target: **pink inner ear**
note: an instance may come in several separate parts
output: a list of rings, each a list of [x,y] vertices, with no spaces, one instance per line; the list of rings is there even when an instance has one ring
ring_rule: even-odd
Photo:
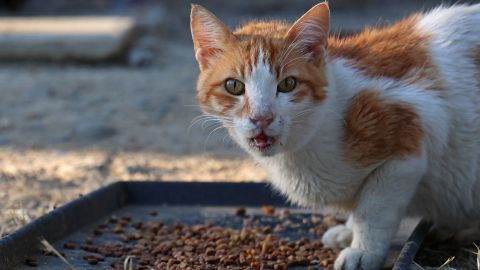
[[[202,68],[208,67],[208,62],[210,58],[221,51],[220,49],[212,48],[198,48],[196,52],[196,58]]]
[[[327,44],[329,25],[329,9],[327,4],[322,3],[316,5],[295,22],[288,32],[287,35],[287,39],[293,41],[298,41],[303,44],[303,48],[306,53],[313,53],[314,58],[320,57]]]

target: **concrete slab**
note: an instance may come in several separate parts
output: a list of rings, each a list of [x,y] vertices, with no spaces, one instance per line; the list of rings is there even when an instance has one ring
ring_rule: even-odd
[[[65,60],[70,59],[90,61],[108,59],[125,51],[131,41],[132,34],[135,24],[133,18],[116,16],[117,17],[44,17],[0,18],[0,59],[32,59]]]

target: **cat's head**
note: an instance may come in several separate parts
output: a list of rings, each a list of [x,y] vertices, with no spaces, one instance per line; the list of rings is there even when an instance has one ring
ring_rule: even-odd
[[[219,118],[237,143],[252,154],[264,156],[271,156],[282,152],[296,150],[307,142],[314,132],[317,110],[327,97],[325,89],[327,85],[325,73],[325,52],[329,27],[329,9],[327,3],[320,3],[313,7],[292,25],[277,21],[252,22],[232,32],[222,22],[206,9],[197,5],[192,5],[191,18],[191,28],[196,58],[200,67],[200,73],[197,85],[197,98],[204,111]]]

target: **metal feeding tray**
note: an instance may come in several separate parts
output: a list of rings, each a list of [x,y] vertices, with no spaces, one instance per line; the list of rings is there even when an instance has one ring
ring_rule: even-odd
[[[83,257],[84,251],[79,248],[69,249],[64,244],[68,242],[78,247],[101,224],[112,217],[123,217],[127,216],[133,220],[160,220],[167,223],[179,222],[190,225],[203,223],[207,220],[219,225],[239,229],[242,225],[242,218],[233,215],[238,207],[245,207],[250,216],[261,216],[260,206],[268,205],[278,208],[287,208],[299,218],[310,216],[315,212],[305,209],[294,208],[287,203],[284,198],[272,191],[266,183],[227,183],[165,182],[117,182],[81,197],[39,218],[0,240],[0,270],[25,269],[40,269],[44,270],[67,269],[66,265],[57,256],[43,256],[40,245],[40,239],[45,239],[65,255],[66,259],[77,269],[106,269],[110,264],[108,258],[92,266]],[[410,269],[411,264],[428,228],[428,224],[422,223],[417,225],[418,221],[406,220],[400,227],[399,234],[395,240],[390,253],[390,265],[387,269],[402,270]],[[299,225],[293,230],[285,230],[281,236],[294,239],[304,237],[315,238],[306,224],[303,228]],[[112,242],[115,236],[110,232],[95,237],[96,242]],[[35,258],[37,265],[33,267],[25,264],[26,258]],[[307,269],[307,267],[296,267],[288,269]]]

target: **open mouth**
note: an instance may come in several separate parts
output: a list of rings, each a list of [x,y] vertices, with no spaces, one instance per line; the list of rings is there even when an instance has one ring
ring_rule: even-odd
[[[264,150],[268,148],[274,144],[275,142],[275,138],[267,135],[262,132],[258,135],[250,139],[251,144],[255,147],[261,150]]]

